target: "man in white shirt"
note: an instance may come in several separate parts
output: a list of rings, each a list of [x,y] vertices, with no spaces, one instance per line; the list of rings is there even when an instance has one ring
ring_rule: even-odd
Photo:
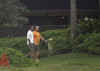
[[[33,31],[33,26],[31,26],[27,33],[27,45],[32,44],[33,44],[34,40],[33,36],[34,38]]]
[[[27,56],[32,56],[30,57],[34,58],[34,52],[33,54],[34,50],[34,47],[33,49],[34,43],[34,38],[33,31],[34,27],[32,26],[31,26],[27,33],[27,44],[30,49],[30,51]]]

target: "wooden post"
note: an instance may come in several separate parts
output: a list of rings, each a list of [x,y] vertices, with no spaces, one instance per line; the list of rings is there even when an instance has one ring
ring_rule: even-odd
[[[48,56],[53,55],[53,43],[52,45],[53,38],[49,38],[48,41],[48,53],[49,51]]]

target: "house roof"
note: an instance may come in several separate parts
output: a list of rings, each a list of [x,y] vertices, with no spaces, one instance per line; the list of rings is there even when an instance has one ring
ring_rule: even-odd
[[[22,0],[22,2],[29,8],[27,9],[31,9],[33,11],[30,13],[26,13],[23,15],[28,16],[66,16],[70,15],[70,0]],[[76,5],[77,3],[77,14],[80,15],[98,15],[100,13],[99,9],[98,5],[99,6],[98,0],[77,0]]]
[[[55,10],[33,10],[32,12],[28,13],[24,13],[25,16],[69,16],[70,14],[70,10],[68,8],[67,10],[63,9],[64,10],[61,9],[57,10],[59,9]],[[77,9],[77,15],[94,15],[94,16],[98,15],[96,16],[100,15],[100,10],[98,9],[86,9],[88,10],[81,9]]]
[[[70,9],[70,0],[21,0],[29,9],[34,10],[47,10],[60,9]],[[77,5],[77,8],[82,9],[97,9],[98,7],[98,3],[99,5],[98,0],[76,0],[77,2],[76,1]]]

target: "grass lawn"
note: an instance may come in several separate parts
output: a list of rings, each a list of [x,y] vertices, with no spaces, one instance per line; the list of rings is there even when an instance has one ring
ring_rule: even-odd
[[[11,67],[10,69],[6,68],[0,68],[0,71],[100,71],[100,57],[99,56],[95,56],[91,55],[93,56],[89,56],[86,54],[81,54],[80,56],[76,57],[71,57],[71,54],[61,54],[63,55],[49,56],[51,57],[41,58],[41,60],[40,64],[41,65],[37,66],[34,65],[30,67],[20,68]]]

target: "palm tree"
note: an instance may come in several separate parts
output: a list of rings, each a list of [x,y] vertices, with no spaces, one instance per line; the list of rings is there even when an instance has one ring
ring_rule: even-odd
[[[76,45],[74,41],[75,41],[76,34],[76,30],[77,18],[77,14],[76,10],[77,12],[76,7],[76,0],[70,0],[70,9],[71,7],[70,12],[70,17],[71,29],[71,35],[73,47],[72,48],[72,54],[76,49],[75,50],[76,46]]]

